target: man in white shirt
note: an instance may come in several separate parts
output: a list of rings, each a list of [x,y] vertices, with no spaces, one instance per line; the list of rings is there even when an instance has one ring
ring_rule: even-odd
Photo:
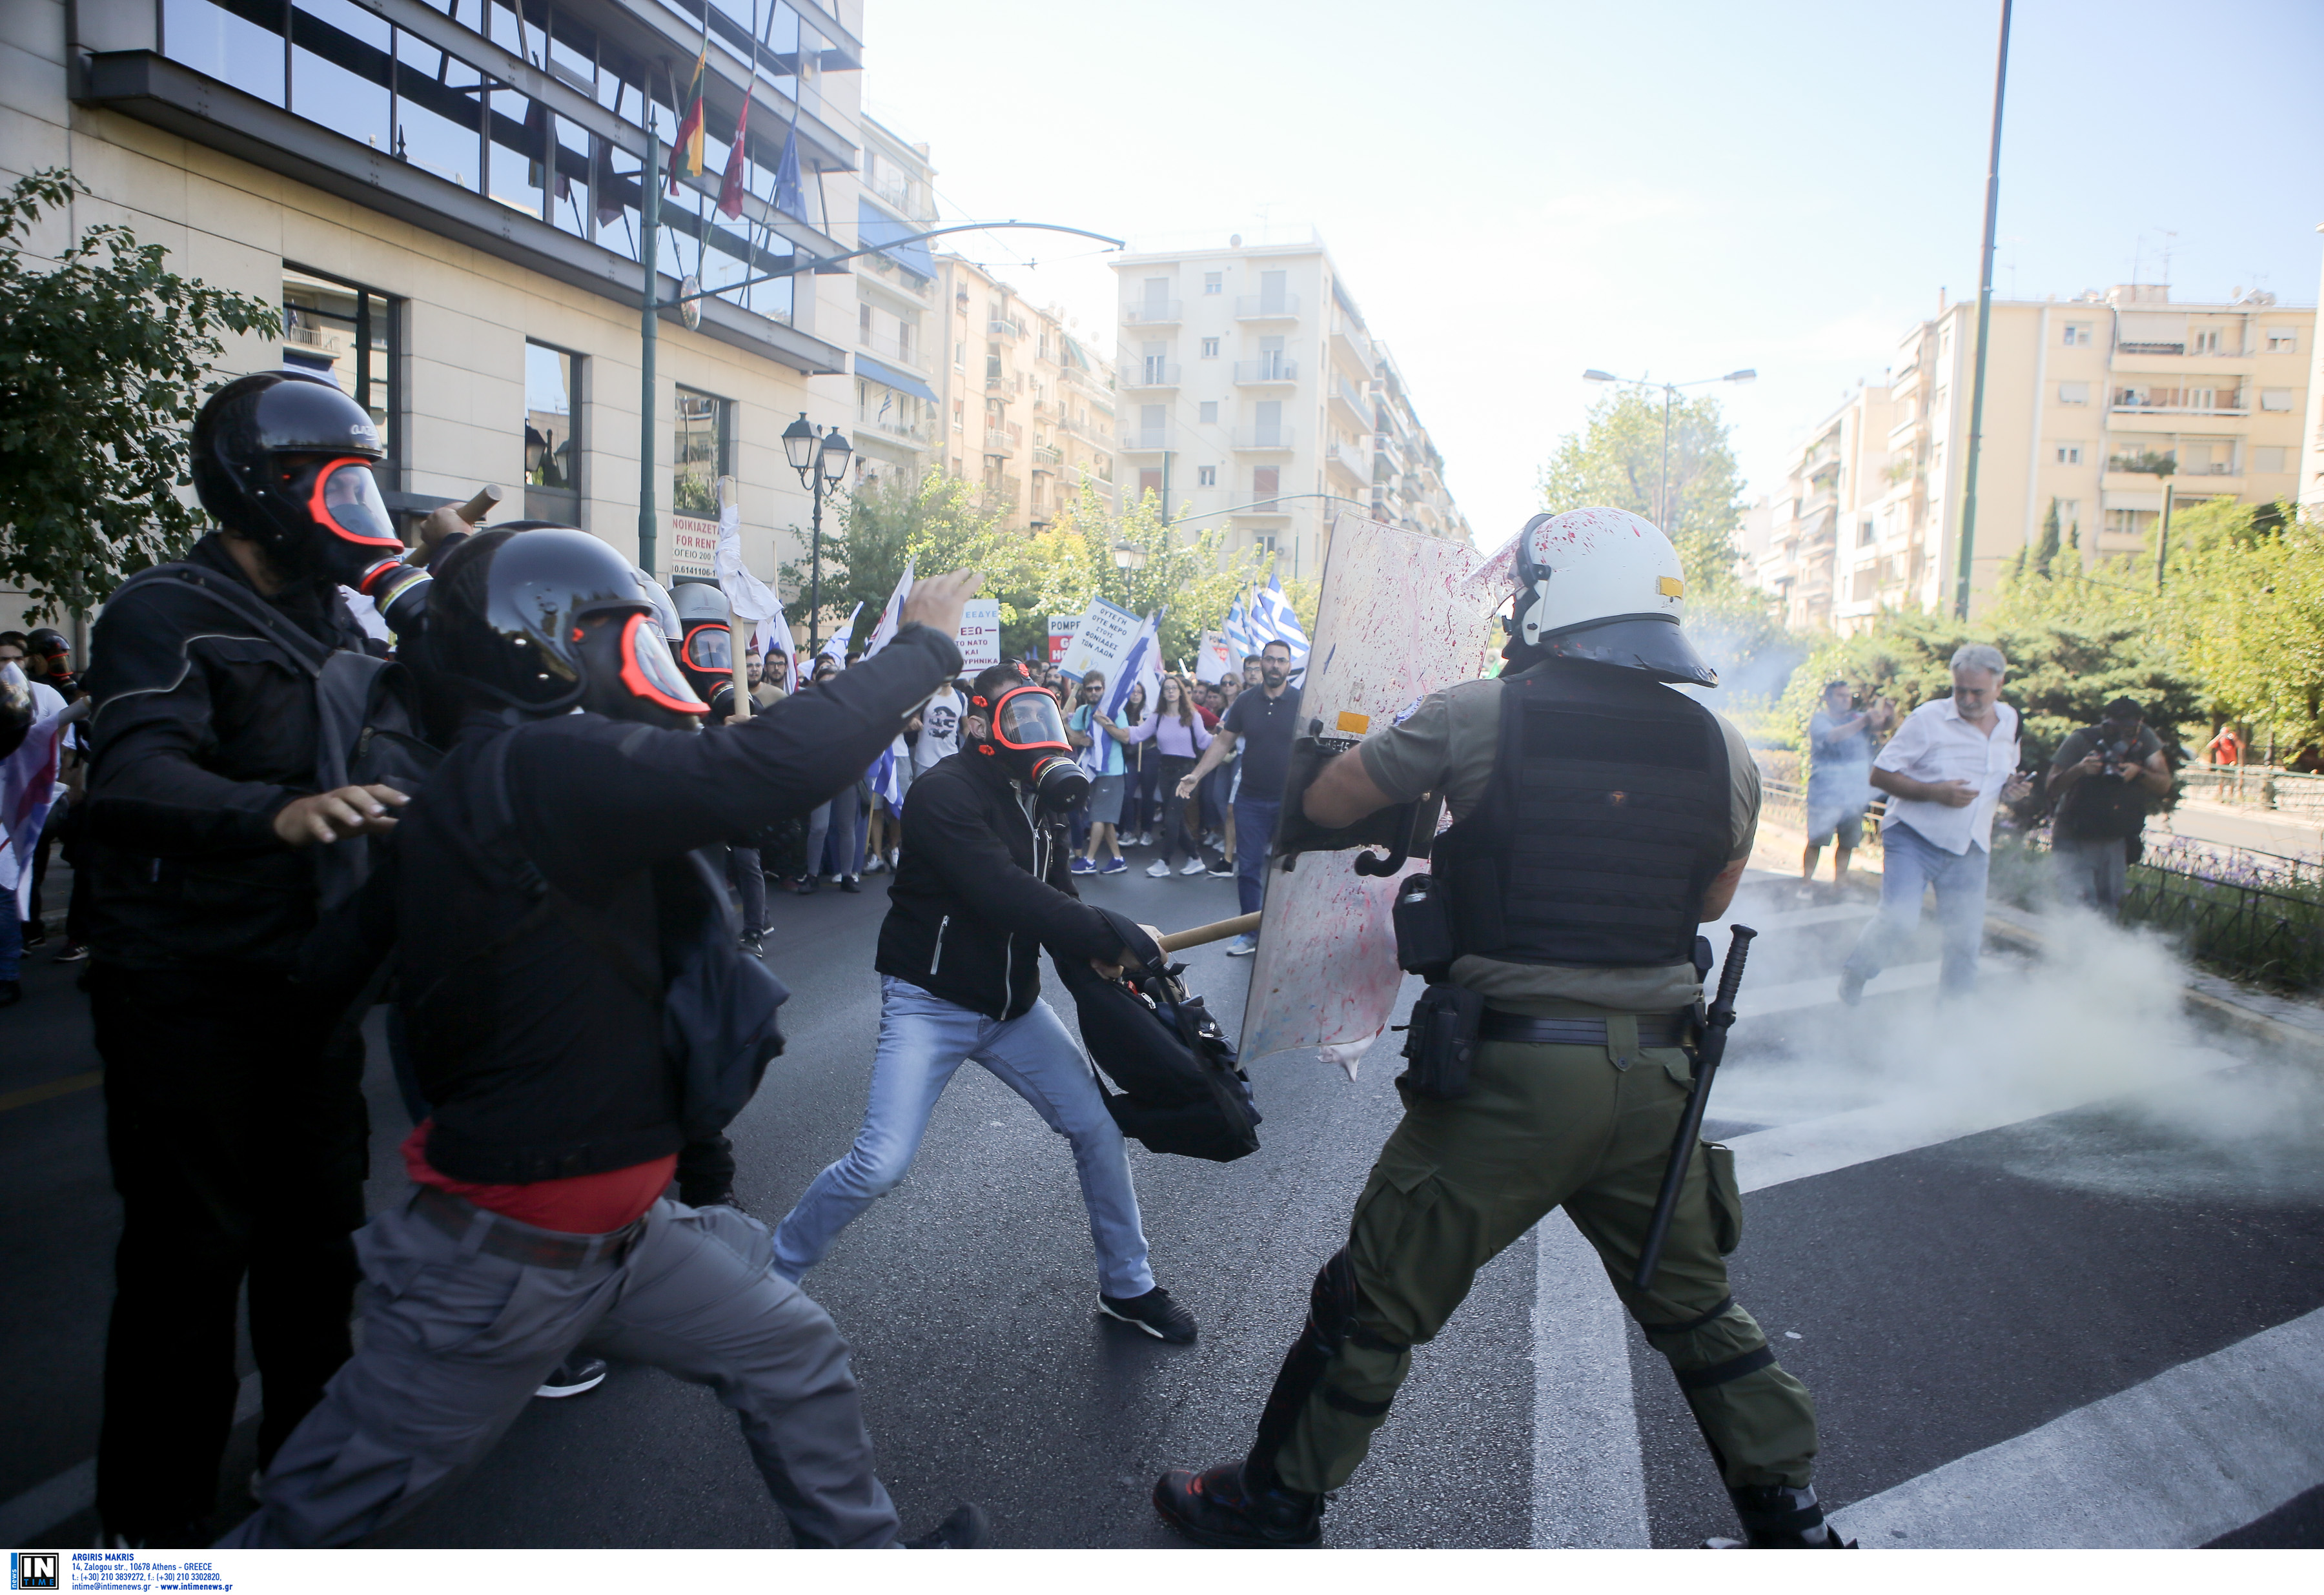
[[[1839,994],[1850,1006],[1918,924],[1924,891],[1933,885],[1942,940],[1940,994],[1958,997],[1974,990],[1980,947],[1993,820],[2001,802],[2024,797],[2031,780],[2017,770],[2019,715],[1998,699],[2007,664],[1998,649],[1971,642],[1957,650],[1951,660],[1952,696],[1924,703],[1912,714],[1872,763],[1871,784],[1889,796],[1881,831],[1884,867],[1881,908],[1843,966]]]

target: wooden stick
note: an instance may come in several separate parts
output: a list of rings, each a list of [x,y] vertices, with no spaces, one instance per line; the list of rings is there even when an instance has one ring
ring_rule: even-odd
[[[463,520],[473,525],[481,521],[493,512],[506,495],[504,489],[497,485],[485,485],[474,497],[457,508],[456,512]]]
[[[1260,925],[1260,914],[1254,912],[1162,936],[1157,943],[1163,952],[1169,953],[1228,938],[1235,936],[1255,934]]]

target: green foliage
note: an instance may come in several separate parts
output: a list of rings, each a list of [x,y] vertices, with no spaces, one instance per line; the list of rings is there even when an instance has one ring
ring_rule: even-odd
[[[180,554],[203,528],[199,512],[177,491],[189,484],[187,433],[202,399],[223,383],[206,379],[223,351],[222,332],[279,337],[281,318],[275,306],[166,271],[167,250],[114,225],[94,226],[60,251],[51,270],[36,270],[23,256],[28,236],[42,216],[89,191],[72,172],[52,168],[23,177],[0,198],[0,578],[29,592],[40,614],[88,611],[131,573]]]
[[[2036,549],[2034,562],[2036,574],[2044,578],[2052,577],[2053,567],[2061,549],[2061,544],[2059,501],[2053,496],[2043,519],[2041,539]]]
[[[827,516],[821,549],[820,591],[827,624],[838,624],[859,602],[862,605],[851,647],[867,641],[908,559],[918,573],[930,575],[969,567],[986,572],[985,595],[1001,594],[1004,629],[1016,618],[1010,602],[1021,558],[1014,545],[1023,539],[999,528],[999,513],[981,507],[973,485],[932,471],[916,484],[892,477],[842,495]],[[804,619],[813,571],[812,559],[784,563],[779,576],[786,604]],[[808,540],[798,527],[791,529],[803,545]]]
[[[1669,409],[1668,485],[1669,515],[1663,529],[1674,543],[1692,586],[1698,592],[1733,585],[1738,552],[1733,536],[1743,516],[1742,485],[1719,401],[1709,395],[1680,399]],[[1543,505],[1551,513],[1600,504],[1631,510],[1651,521],[1657,519],[1657,496],[1664,460],[1664,401],[1658,393],[1626,386],[1600,400],[1590,410],[1584,433],[1566,435],[1538,478]]]
[[[2264,726],[2287,748],[2324,736],[2324,525],[2294,517],[2291,506],[2250,506],[2220,498],[2173,514],[2160,593],[2148,601],[2156,632],[2204,686],[2207,707],[2215,716]],[[2140,563],[2152,572],[2152,555]]]

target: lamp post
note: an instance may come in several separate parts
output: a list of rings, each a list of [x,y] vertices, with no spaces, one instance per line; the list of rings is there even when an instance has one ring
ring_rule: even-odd
[[[1646,379],[1625,379],[1594,367],[1582,373],[1584,382],[1641,386],[1661,390],[1665,398],[1662,429],[1661,462],[1656,506],[1656,525],[1668,536],[1670,530],[1668,512],[1668,455],[1671,411],[1676,392],[1682,389],[1718,383],[1748,383],[1756,381],[1756,369],[1746,368],[1720,376],[1683,383],[1657,383]]]
[[[787,459],[812,494],[811,575],[809,601],[810,666],[819,653],[821,515],[824,501],[844,478],[852,447],[839,428],[834,426],[819,436],[803,411],[781,436]]]

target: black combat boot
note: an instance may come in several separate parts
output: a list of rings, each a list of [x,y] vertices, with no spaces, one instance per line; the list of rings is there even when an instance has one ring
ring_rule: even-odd
[[[1730,1488],[1729,1494],[1744,1526],[1746,1540],[1713,1538],[1705,1542],[1705,1548],[1857,1548],[1855,1542],[1845,1542],[1827,1524],[1812,1486],[1797,1489],[1781,1486]]]
[[[1153,1501],[1165,1520],[1201,1545],[1223,1548],[1312,1548],[1320,1545],[1321,1496],[1289,1489],[1275,1480],[1259,1489],[1246,1483],[1246,1463],[1238,1461],[1216,1466],[1199,1473],[1176,1468],[1163,1474],[1153,1490]]]

